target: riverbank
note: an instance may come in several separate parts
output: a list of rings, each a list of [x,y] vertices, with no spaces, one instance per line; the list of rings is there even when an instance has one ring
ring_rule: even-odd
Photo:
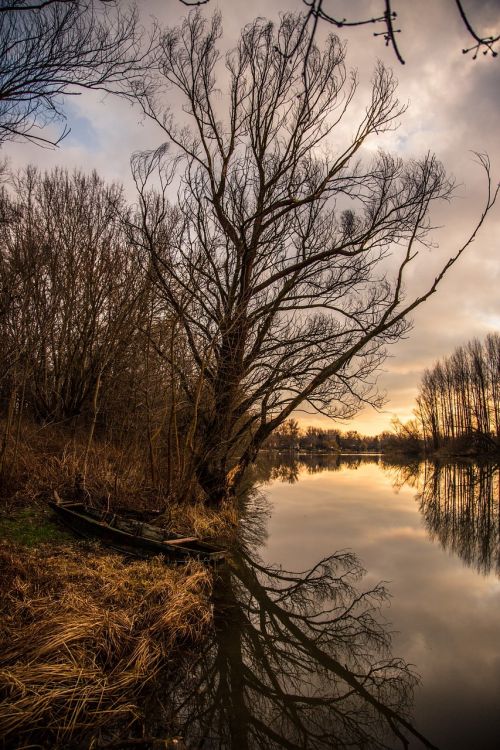
[[[153,748],[153,740],[139,744],[145,730],[142,721],[143,708],[159,670],[167,672],[203,640],[212,623],[212,593],[214,570],[194,561],[178,567],[167,566],[161,557],[143,561],[124,557],[95,542],[80,540],[60,527],[48,505],[54,489],[67,500],[72,497],[85,450],[85,442],[56,427],[40,429],[24,423],[14,444],[12,439],[3,455],[3,479],[0,489],[0,659],[0,745],[4,747],[97,748],[126,746],[133,739],[136,747]],[[234,525],[233,510],[212,511],[195,502],[178,502],[148,485],[139,461],[132,461],[108,443],[94,442],[86,457],[85,500],[98,507],[130,510],[149,520],[155,511],[155,523],[183,533],[211,539],[223,537]]]
[[[149,684],[161,668],[175,660],[177,654],[201,640],[212,619],[211,603],[212,575],[210,570],[198,563],[169,568],[158,558],[130,562],[93,544],[69,543],[28,546],[4,540],[0,549],[0,604],[2,653],[0,671],[0,735],[8,747],[24,747],[34,743],[43,747],[101,747],[130,728],[141,716],[141,700]]]

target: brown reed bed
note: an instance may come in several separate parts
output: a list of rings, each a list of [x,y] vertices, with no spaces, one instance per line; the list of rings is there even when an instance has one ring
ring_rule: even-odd
[[[187,535],[193,534],[198,537],[219,542],[224,546],[233,540],[235,531],[238,527],[238,510],[234,503],[229,502],[216,509],[207,506],[202,503],[187,503],[183,504],[175,503],[168,510],[158,521],[168,527]]]
[[[19,434],[15,438],[11,435],[4,451],[2,470],[0,474],[0,507],[8,508],[31,504],[51,497],[55,488],[63,498],[73,491],[76,479],[82,472],[87,440],[86,430],[74,431],[64,425],[40,425],[29,420],[23,420]],[[158,492],[148,484],[145,460],[137,445],[132,441],[126,447],[118,446],[103,438],[93,440],[88,456],[85,480],[85,490],[88,497],[111,505],[121,503],[140,509],[158,505]],[[0,420],[0,436],[5,430],[4,421]]]
[[[195,486],[173,489],[167,497],[161,487],[152,487],[147,474],[147,461],[133,443],[126,448],[117,446],[107,440],[95,438],[89,452],[85,482],[84,499],[92,504],[118,511],[133,511],[144,516],[144,520],[153,520],[152,511],[161,512],[158,523],[187,535],[195,535],[211,540],[224,539],[237,524],[237,513],[233,504],[229,503],[217,509],[209,508],[198,498]],[[82,461],[87,437],[85,433],[74,433],[65,426],[51,425],[41,426],[27,420],[23,420],[16,445],[12,439],[5,450],[3,471],[0,475],[0,513],[5,515],[24,507],[47,509],[46,500],[52,499],[54,490],[65,500],[74,497],[76,478],[81,477]],[[6,428],[0,419],[0,435]]]
[[[101,553],[97,548],[83,545],[29,548],[5,544],[0,550],[0,640],[3,645],[0,661],[0,735],[6,747],[98,747],[98,734],[106,728],[125,725],[140,716],[140,699],[146,686],[183,646],[195,644],[202,637],[212,618],[210,599],[212,575],[206,567],[195,563],[176,568],[168,567],[159,559],[126,563],[121,556]]]

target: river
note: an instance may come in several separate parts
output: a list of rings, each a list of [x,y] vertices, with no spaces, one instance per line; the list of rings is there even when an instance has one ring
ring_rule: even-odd
[[[498,748],[500,735],[500,542],[500,491],[498,466],[487,464],[391,464],[377,457],[351,458],[337,463],[319,458],[285,463],[281,473],[264,487],[271,507],[266,544],[260,553],[266,562],[278,562],[287,568],[304,569],[334,550],[352,548],[367,571],[365,586],[385,580],[392,599],[385,611],[394,631],[392,651],[415,665],[422,681],[415,694],[414,724],[442,750],[482,750]]]
[[[221,571],[214,601],[216,628],[175,684],[168,684],[168,709],[188,747],[244,749],[291,748],[404,748],[406,735],[410,748],[435,747],[445,750],[497,750],[500,734],[500,495],[499,468],[495,464],[394,462],[379,456],[262,457],[257,486],[243,503],[242,544],[228,569]]]

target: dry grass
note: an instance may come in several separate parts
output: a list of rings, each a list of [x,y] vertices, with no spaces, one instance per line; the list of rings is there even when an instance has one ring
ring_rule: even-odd
[[[232,538],[238,526],[238,510],[233,502],[223,503],[220,508],[215,509],[208,507],[202,503],[188,503],[181,505],[174,504],[169,511],[159,522],[163,520],[166,526],[187,535],[193,534],[205,539],[218,541],[224,545],[225,541]]]
[[[145,457],[132,444],[125,450],[105,441],[95,439],[90,450],[85,483],[87,501],[94,505],[109,508],[117,511],[128,510],[144,513],[145,520],[149,520],[148,511],[163,511],[158,523],[187,535],[194,535],[213,540],[224,540],[237,524],[237,514],[233,503],[217,509],[210,508],[198,499],[195,485],[183,490],[184,502],[177,501],[175,490],[168,499],[157,489],[150,486]],[[86,434],[72,435],[66,427],[54,425],[40,426],[26,420],[22,426],[19,444],[15,450],[11,440],[5,459],[6,473],[0,480],[0,512],[33,505],[45,506],[45,500],[52,499],[54,489],[64,500],[74,497],[75,481],[82,469],[82,456],[85,452]],[[0,435],[5,427],[0,419]]]
[[[194,642],[202,636],[211,619],[210,603],[211,573],[199,563],[176,569],[167,567],[158,559],[127,564],[119,556],[99,554],[95,551],[64,547],[55,551],[47,547],[34,550],[11,547],[0,550],[1,610],[0,637],[3,647],[0,662],[0,734],[11,747],[28,746],[32,737],[49,739],[51,747],[65,747],[69,739],[91,728],[95,730],[119,719],[136,717],[139,712],[137,699],[144,686],[182,643]]]
[[[86,431],[74,433],[63,425],[41,425],[25,420],[22,425],[19,442],[16,448],[13,438],[9,441],[6,453],[4,474],[0,488],[1,502],[4,507],[29,504],[51,497],[55,488],[63,498],[71,496],[74,489],[75,479],[81,472],[87,439]],[[125,448],[114,446],[111,442],[95,438],[89,454],[85,483],[89,498],[113,505],[118,503],[141,509],[158,505],[157,494],[149,485],[144,457],[132,442]],[[6,428],[0,419],[0,434]]]

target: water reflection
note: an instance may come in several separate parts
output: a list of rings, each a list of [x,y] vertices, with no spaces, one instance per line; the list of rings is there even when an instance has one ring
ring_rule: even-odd
[[[293,484],[298,480],[302,472],[313,474],[325,471],[338,472],[344,469],[354,470],[363,464],[376,463],[390,477],[392,486],[396,491],[407,485],[416,490],[416,499],[427,531],[432,541],[438,541],[443,548],[459,556],[464,563],[485,575],[493,571],[500,576],[500,469],[498,463],[451,462],[408,460],[403,457],[379,455],[325,455],[311,456],[283,454],[266,457],[259,466],[258,479],[263,483],[276,480]]]
[[[252,479],[261,483],[265,483],[273,481],[280,481],[295,484],[298,480],[301,473],[314,474],[326,471],[339,471],[343,468],[357,469],[362,463],[371,462],[379,464],[383,457],[379,454],[302,454],[291,452],[278,453],[274,452],[260,454]]]
[[[232,750],[284,748],[381,748],[408,747],[407,737],[418,737],[425,747],[433,747],[413,726],[409,718],[416,676],[405,662],[390,655],[390,636],[378,609],[388,595],[381,584],[365,592],[358,589],[363,572],[355,555],[345,552],[335,552],[300,574],[262,563],[248,545],[234,552],[228,566],[221,570],[216,586],[214,602],[215,626],[189,670],[167,689],[174,703],[168,711],[189,748],[225,748]],[[252,522],[249,535],[255,541],[256,527]]]
[[[395,630],[394,653],[403,655],[424,676],[415,698],[416,725],[443,750],[493,749],[497,747],[500,728],[497,705],[500,686],[498,627],[500,620],[500,582],[493,576],[478,575],[475,563],[467,568],[457,552],[431,539],[431,526],[426,527],[425,513],[436,522],[433,528],[450,542],[451,534],[444,534],[443,516],[448,516],[448,527],[457,530],[457,513],[461,513],[465,525],[464,509],[468,508],[472,527],[484,531],[489,525],[491,550],[495,549],[487,507],[498,507],[498,468],[494,467],[490,491],[480,476],[492,469],[476,467],[471,474],[479,481],[470,483],[471,468],[457,469],[461,480],[447,481],[448,486],[476,484],[476,500],[459,500],[456,493],[431,492],[438,476],[450,475],[450,468],[407,462],[390,457],[349,457],[349,464],[336,457],[334,468],[317,472],[318,461],[307,471],[307,457],[299,456],[299,481],[292,485],[275,480],[264,487],[272,512],[268,524],[268,539],[262,553],[269,562],[278,560],[288,569],[306,568],[333,549],[353,548],[368,569],[367,581],[387,580],[394,598],[389,613]],[[419,503],[425,485],[428,504],[424,513]],[[411,742],[411,749],[421,744]]]
[[[431,539],[438,540],[442,547],[455,553],[469,566],[481,573],[487,574],[493,571],[500,576],[500,474],[498,465],[489,463],[483,464],[464,463],[456,464],[426,463],[422,469],[421,490],[417,496],[420,511]]]

